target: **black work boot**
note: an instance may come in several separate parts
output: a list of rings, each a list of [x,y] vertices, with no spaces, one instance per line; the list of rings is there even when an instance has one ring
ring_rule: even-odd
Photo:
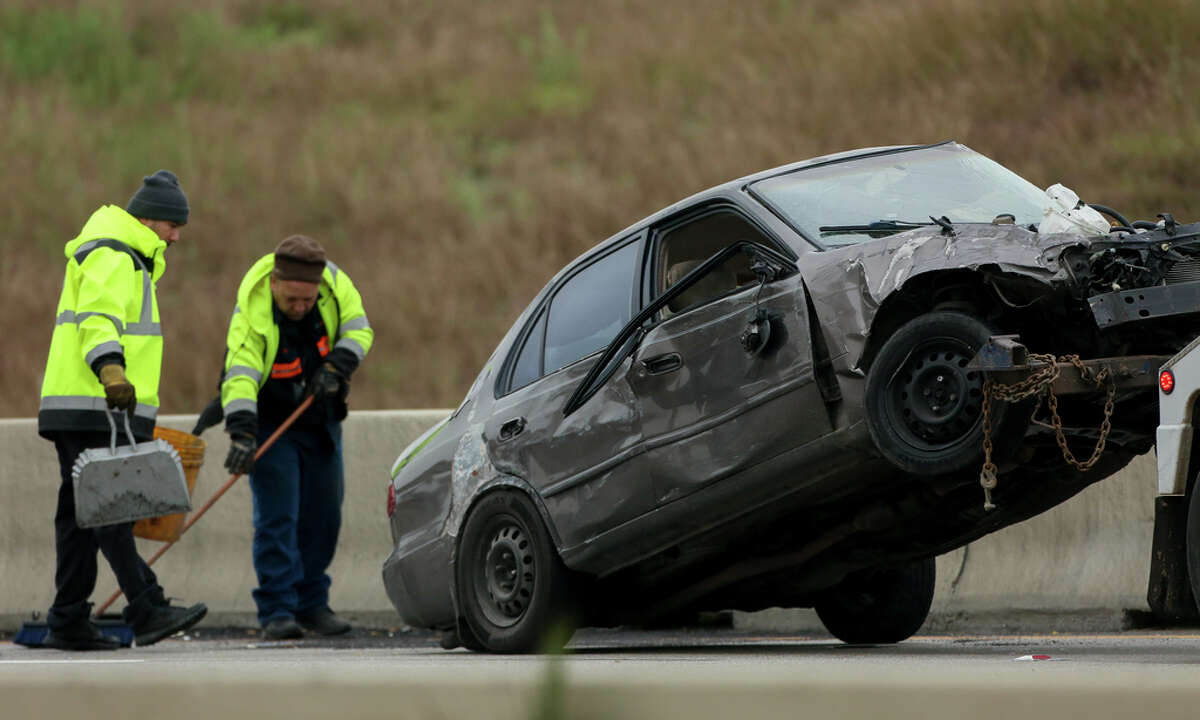
[[[267,622],[263,627],[265,637],[271,640],[277,640],[298,639],[303,637],[303,631],[294,619],[290,617],[282,617]]]
[[[187,629],[199,622],[207,614],[207,606],[201,602],[189,607],[166,605],[153,606],[142,621],[134,625],[135,642],[138,647],[149,646],[168,636]]]
[[[305,629],[326,636],[340,635],[349,632],[352,624],[337,616],[329,607],[323,607],[305,613],[297,614],[296,621]]]
[[[117,639],[104,635],[90,620],[84,619],[64,627],[49,630],[43,643],[45,647],[74,651],[113,650],[120,648],[121,644]]]

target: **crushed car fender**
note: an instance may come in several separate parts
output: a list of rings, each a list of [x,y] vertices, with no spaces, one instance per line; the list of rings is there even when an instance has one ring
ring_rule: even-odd
[[[451,509],[443,529],[443,534],[453,537],[457,537],[471,499],[476,495],[478,488],[496,478],[499,473],[490,462],[483,437],[484,424],[474,424],[469,426],[461,437],[453,458],[452,473],[452,500]]]
[[[896,235],[882,242],[853,245],[807,256],[808,264],[801,268],[805,281],[811,292],[822,324],[847,329],[843,336],[854,367],[859,365],[875,315],[889,297],[913,279],[927,273],[952,269],[976,270],[983,266],[994,266],[1007,273],[1026,277],[1049,286],[1070,281],[1070,276],[1059,261],[1066,247],[1091,245],[1088,239],[1064,233],[1042,235],[1017,226],[959,226],[954,236],[942,235],[940,228],[920,228]],[[831,346],[831,353],[836,356],[838,352]]]

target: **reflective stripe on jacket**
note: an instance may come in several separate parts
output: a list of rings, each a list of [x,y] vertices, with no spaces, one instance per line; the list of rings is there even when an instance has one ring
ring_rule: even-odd
[[[56,431],[107,431],[105,394],[92,365],[97,358],[114,353],[123,356],[128,380],[135,386],[138,402],[132,425],[137,437],[150,437],[156,420],[163,345],[155,284],[166,268],[163,254],[166,244],[156,233],[119,207],[110,204],[94,212],[79,235],[65,245],[67,264],[43,382],[38,420],[39,433],[45,436]]]
[[[239,287],[237,302],[229,327],[223,380],[221,386],[221,402],[226,417],[235,412],[249,411],[257,415],[257,401],[259,391],[271,375],[279,345],[280,333],[273,316],[274,301],[270,289],[270,278],[274,265],[274,254],[268,254],[257,261],[245,275]],[[349,277],[331,262],[327,262],[320,282],[317,306],[330,337],[334,338],[333,349],[341,348],[350,351],[361,361],[372,345],[373,335],[359,294]]]

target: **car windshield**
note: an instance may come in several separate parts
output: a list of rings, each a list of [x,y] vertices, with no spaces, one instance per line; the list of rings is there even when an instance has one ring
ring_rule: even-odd
[[[953,223],[987,223],[1004,214],[1012,215],[1017,225],[1040,223],[1047,198],[1040,189],[996,162],[959,144],[946,144],[891,153],[800,169],[754,183],[750,190],[781,214],[800,233],[826,247],[849,245],[910,229],[918,224],[931,224],[930,217],[947,218]]]

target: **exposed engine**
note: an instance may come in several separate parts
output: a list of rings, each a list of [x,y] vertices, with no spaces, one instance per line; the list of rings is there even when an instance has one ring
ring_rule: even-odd
[[[1196,229],[1186,234],[1170,235],[1164,230],[1123,235],[1113,246],[1094,249],[1089,258],[1091,273],[1088,296],[1117,291],[1198,281],[1200,277],[1200,226],[1184,226]]]

